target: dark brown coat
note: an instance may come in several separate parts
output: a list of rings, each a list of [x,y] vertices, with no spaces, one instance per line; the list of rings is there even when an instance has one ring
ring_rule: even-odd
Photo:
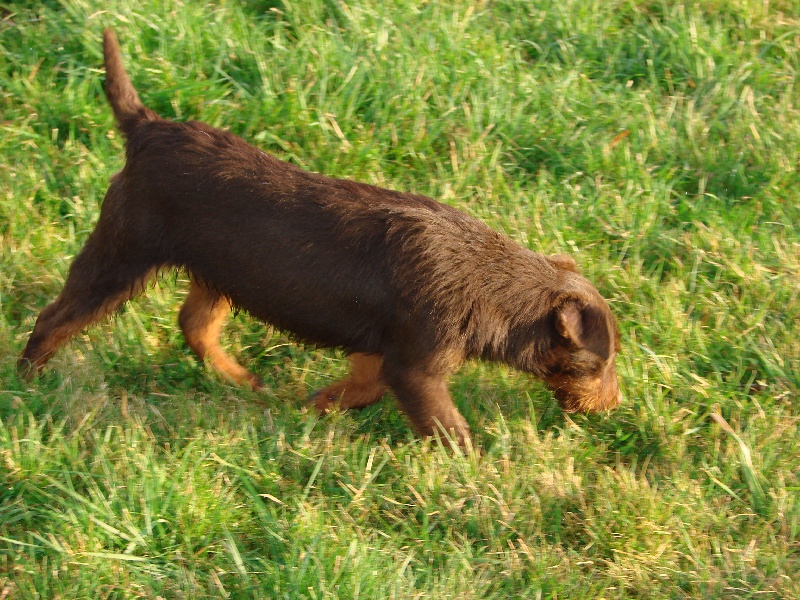
[[[314,345],[344,348],[351,356],[352,374],[314,395],[318,409],[361,407],[378,400],[390,387],[419,433],[430,435],[440,427],[463,443],[469,438],[468,427],[450,399],[445,377],[468,357],[503,362],[546,380],[566,410],[602,410],[616,405],[620,396],[613,362],[619,345],[616,324],[607,304],[567,256],[548,257],[531,252],[464,213],[429,198],[308,172],[267,154],[231,134],[198,122],[179,123],[163,120],[142,104],[122,66],[116,39],[110,31],[105,32],[106,93],[126,141],[126,166],[112,179],[97,226],[73,264],[61,295],[42,312],[20,361],[23,371],[39,371],[57,348],[84,327],[110,313],[142,289],[155,270],[180,267],[190,273],[193,282],[179,320],[191,348],[234,381],[258,386],[258,379],[222,352],[217,339],[231,304]]]

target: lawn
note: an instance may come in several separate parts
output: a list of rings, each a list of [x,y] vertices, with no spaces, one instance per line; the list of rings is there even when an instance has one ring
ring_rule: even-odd
[[[555,1],[271,0],[206,2],[155,0],[50,0],[0,3],[0,598],[800,598],[800,102],[800,8],[795,0],[563,0]],[[295,345],[286,334],[238,313],[225,330],[225,346],[267,383],[260,393],[232,387],[196,361],[182,339],[176,315],[188,285],[185,273],[168,273],[114,318],[80,334],[30,383],[17,378],[15,364],[40,311],[59,291],[71,262],[96,221],[109,177],[122,166],[123,146],[102,93],[101,31],[116,28],[131,77],[145,103],[167,118],[205,120],[305,169],[427,195],[466,211],[535,251],[570,253],[609,302],[619,321],[623,345],[617,364],[625,402],[609,415],[564,415],[544,385],[502,366],[470,362],[451,379],[454,398],[472,427],[479,452],[464,455],[416,437],[389,398],[365,411],[319,417],[305,405],[308,394],[346,372],[342,352]]]

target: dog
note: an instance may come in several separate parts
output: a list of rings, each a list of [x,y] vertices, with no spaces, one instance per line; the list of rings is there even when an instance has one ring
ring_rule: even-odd
[[[39,372],[60,346],[81,330],[112,313],[143,290],[154,275],[164,269],[184,269],[190,276],[190,290],[178,318],[189,348],[229,380],[258,389],[261,381],[222,350],[218,338],[230,309],[241,309],[309,344],[344,349],[352,365],[348,376],[311,395],[319,412],[373,405],[390,389],[416,431],[423,436],[441,435],[461,446],[470,444],[470,430],[449,395],[446,379],[465,360],[474,358],[501,362],[543,379],[565,411],[597,412],[615,407],[621,400],[615,366],[621,340],[614,316],[602,296],[578,271],[575,261],[567,255],[546,256],[530,251],[471,216],[430,198],[309,172],[259,150],[234,135],[199,122],[174,122],[163,119],[142,103],[125,70],[115,32],[104,31],[105,93],[126,142],[126,164],[111,180],[97,224],[71,266],[61,294],[41,312],[17,366],[26,378]]]

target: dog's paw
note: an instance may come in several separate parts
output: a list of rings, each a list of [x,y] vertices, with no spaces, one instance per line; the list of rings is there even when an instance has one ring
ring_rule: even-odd
[[[314,407],[318,413],[324,415],[331,411],[336,405],[338,398],[330,389],[326,388],[314,391],[309,396],[307,400],[307,404]]]
[[[249,384],[253,391],[259,391],[264,388],[262,379],[258,376],[249,372],[246,378],[246,382]]]

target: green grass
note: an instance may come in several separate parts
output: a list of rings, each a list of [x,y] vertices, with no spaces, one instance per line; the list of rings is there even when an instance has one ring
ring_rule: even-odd
[[[717,0],[697,3],[650,0],[462,1],[279,0],[202,2],[51,0],[0,4],[0,598],[700,598],[800,597],[800,232],[800,7],[795,0]],[[570,252],[611,304],[620,321],[623,350],[617,362],[626,402],[612,415],[565,417],[542,385],[502,367],[470,363],[453,378],[452,389],[481,449],[480,455],[460,456],[414,437],[390,400],[362,412],[318,418],[303,406],[306,395],[344,372],[342,354],[295,346],[282,334],[238,314],[225,332],[227,347],[268,382],[261,394],[230,387],[193,360],[177,329],[177,306],[186,292],[185,275],[168,275],[114,319],[79,336],[56,356],[41,379],[25,384],[13,369],[39,311],[60,290],[67,268],[95,222],[108,179],[122,165],[122,144],[102,95],[100,32],[116,27],[134,83],[147,104],[169,118],[195,118],[229,129],[270,152],[313,170],[433,196],[475,215],[537,252]]]

